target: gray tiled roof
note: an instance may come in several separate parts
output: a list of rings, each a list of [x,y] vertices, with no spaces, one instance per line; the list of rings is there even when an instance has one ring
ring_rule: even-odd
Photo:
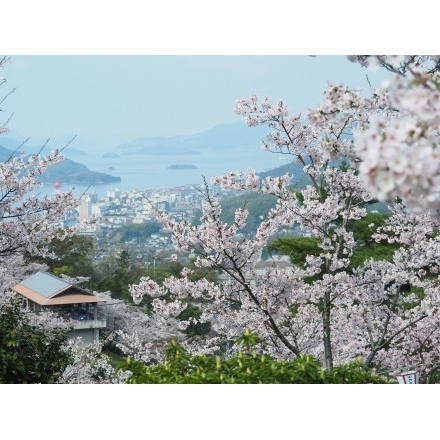
[[[46,272],[38,272],[26,279],[20,283],[20,284],[45,297],[48,298],[70,286],[70,284]]]

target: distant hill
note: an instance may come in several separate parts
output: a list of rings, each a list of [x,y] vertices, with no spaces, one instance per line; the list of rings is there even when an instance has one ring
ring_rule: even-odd
[[[122,154],[131,155],[139,154],[152,155],[198,155],[203,152],[221,149],[225,151],[234,150],[252,146],[257,148],[263,139],[265,139],[270,130],[265,126],[248,127],[244,121],[234,123],[220,124],[201,132],[190,135],[170,136],[147,136],[132,140],[128,140],[118,145],[109,147],[103,153],[104,158],[112,158]],[[21,145],[20,151],[32,154],[38,153],[44,145],[40,142],[33,144],[31,139],[25,142],[6,136],[0,136],[0,145],[11,150],[15,150]],[[89,151],[93,151],[92,141],[74,139],[76,140],[62,152],[67,156],[87,156]],[[50,141],[45,150],[52,150],[54,143],[63,146],[66,142],[59,138]],[[72,147],[79,145],[78,149]]]
[[[232,149],[251,146],[258,146],[270,131],[267,127],[262,126],[250,127],[243,122],[237,122],[239,123],[221,124],[203,132],[185,137],[191,139],[193,145],[202,148],[228,148]]]
[[[49,168],[45,174],[42,177],[41,181],[45,183],[53,183],[58,181],[61,183],[87,185],[93,185],[106,184],[116,182],[121,182],[121,178],[104,173],[91,171],[84,165],[73,161],[69,159],[66,159],[61,162]]]
[[[8,159],[11,155],[12,151],[10,150],[9,150],[1,145],[0,146],[0,162],[3,162]]]
[[[69,184],[94,185],[104,184],[116,182],[120,182],[121,178],[99,172],[91,171],[84,165],[73,161],[69,159],[66,159],[61,162],[49,168],[41,177],[41,182],[46,183],[53,183],[57,182]],[[15,152],[0,145],[0,163],[6,160]]]
[[[225,150],[231,150],[244,147],[254,146],[258,146],[268,133],[267,127],[249,127],[243,122],[238,123],[226,124],[218,125],[208,130],[192,135],[168,137],[149,137],[141,138],[123,143],[116,147],[117,151],[126,154],[170,155],[197,155],[206,150],[223,148]]]
[[[6,149],[13,150],[17,149],[21,144],[21,142],[20,142],[15,139],[5,136],[2,135],[0,140],[1,146],[0,144],[0,149],[2,148]]]
[[[292,162],[287,163],[279,167],[263,172],[257,173],[260,178],[263,179],[267,177],[280,177],[288,173],[293,177],[291,182],[297,189],[301,189],[311,182],[309,177],[305,174],[303,170],[304,166],[296,162],[292,156]]]

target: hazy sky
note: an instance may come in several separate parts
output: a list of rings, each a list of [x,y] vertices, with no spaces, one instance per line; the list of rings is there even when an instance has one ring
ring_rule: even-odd
[[[9,125],[12,135],[37,140],[78,135],[74,146],[94,145],[101,148],[145,136],[190,134],[208,129],[217,124],[241,120],[233,113],[235,101],[254,93],[274,100],[283,99],[293,111],[299,112],[319,102],[327,81],[345,82],[354,87],[367,88],[366,70],[347,61],[345,57],[325,55],[312,58],[307,54],[326,54],[435,52],[436,14],[425,14],[422,21],[416,19],[414,8],[397,8],[384,2],[357,11],[346,0],[297,2],[283,0],[242,2],[227,0],[220,2],[166,0],[159,2],[143,2],[136,0],[93,2],[86,0],[65,1],[41,0],[33,1],[6,2],[2,7],[0,38],[3,53],[11,55],[11,62],[0,73],[8,80],[0,89],[0,100],[11,89],[17,89],[1,106],[0,123],[14,113]],[[420,50],[415,35],[423,34],[424,50]],[[411,32],[401,31],[411,21]],[[375,84],[375,75],[369,71],[369,80]],[[426,46],[429,41],[435,50]]]
[[[294,112],[300,112],[319,102],[327,81],[347,83],[355,87],[368,88],[367,73],[371,82],[378,81],[377,75],[349,62],[344,56],[230,56],[216,55],[210,56],[160,55],[117,56],[69,55],[65,56],[11,55],[11,60],[0,73],[7,81],[0,89],[3,96],[11,89],[16,89],[3,104],[2,120],[14,113],[8,125],[11,137],[31,138],[31,140],[67,138],[77,134],[73,147],[83,147],[91,143],[103,149],[107,143],[112,147],[121,142],[148,136],[169,136],[197,133],[219,124],[241,121],[240,117],[234,114],[235,101],[255,93],[262,97],[266,96],[275,101],[283,99]]]

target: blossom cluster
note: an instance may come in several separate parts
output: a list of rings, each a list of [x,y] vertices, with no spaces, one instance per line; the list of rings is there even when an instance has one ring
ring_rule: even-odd
[[[396,197],[402,198],[409,208],[418,212],[429,209],[434,217],[439,218],[440,190],[440,155],[438,145],[439,141],[440,103],[440,85],[437,71],[440,57],[395,57],[390,59],[382,56],[366,58],[360,62],[371,67],[372,61],[385,64],[395,73],[381,86],[387,97],[386,102],[381,111],[371,116],[368,127],[360,127],[353,132],[356,152],[360,159],[359,171],[363,177],[366,186],[376,198],[383,201],[392,200]]]
[[[371,120],[370,127],[363,131],[355,132],[355,141],[358,154],[362,161],[359,166],[359,171],[364,177],[367,188],[380,200],[391,200],[396,197],[402,197],[407,203],[409,207],[416,210],[431,209],[435,216],[440,202],[440,153],[437,146],[438,140],[438,119],[440,114],[437,109],[433,108],[430,117],[424,117],[427,101],[410,97],[401,97],[410,100],[414,99],[414,109],[417,102],[423,103],[420,107],[419,118],[402,108],[402,113],[399,117],[392,120],[387,120],[382,116],[378,115]]]
[[[16,271],[16,259],[12,258],[27,251],[36,254],[46,254],[45,246],[55,237],[61,238],[69,234],[74,233],[76,228],[60,228],[60,222],[68,210],[77,207],[80,201],[74,196],[73,191],[50,196],[31,195],[41,184],[39,177],[51,167],[64,159],[63,155],[56,149],[46,156],[38,155],[13,155],[8,159],[0,164],[0,219],[1,223],[0,246],[0,260],[3,267],[8,267],[11,273]]]

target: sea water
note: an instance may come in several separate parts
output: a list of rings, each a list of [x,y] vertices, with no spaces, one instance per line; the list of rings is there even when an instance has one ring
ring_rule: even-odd
[[[204,185],[204,178],[209,184],[211,177],[224,175],[229,171],[240,171],[245,172],[251,167],[257,172],[263,172],[286,164],[285,159],[293,160],[291,156],[288,157],[264,151],[257,146],[224,151],[209,151],[195,155],[169,156],[170,155],[122,154],[117,157],[105,157],[105,153],[91,152],[79,157],[68,157],[70,159],[87,166],[89,170],[120,177],[122,182],[97,185],[74,185],[62,182],[60,190],[70,190],[73,186],[76,196],[85,193],[97,192],[99,198],[105,197],[107,191],[114,190],[130,191],[135,190],[141,191],[159,189],[166,189],[189,185]],[[195,169],[168,169],[172,165],[194,165]],[[47,194],[53,193],[54,185],[44,185],[41,191]]]

